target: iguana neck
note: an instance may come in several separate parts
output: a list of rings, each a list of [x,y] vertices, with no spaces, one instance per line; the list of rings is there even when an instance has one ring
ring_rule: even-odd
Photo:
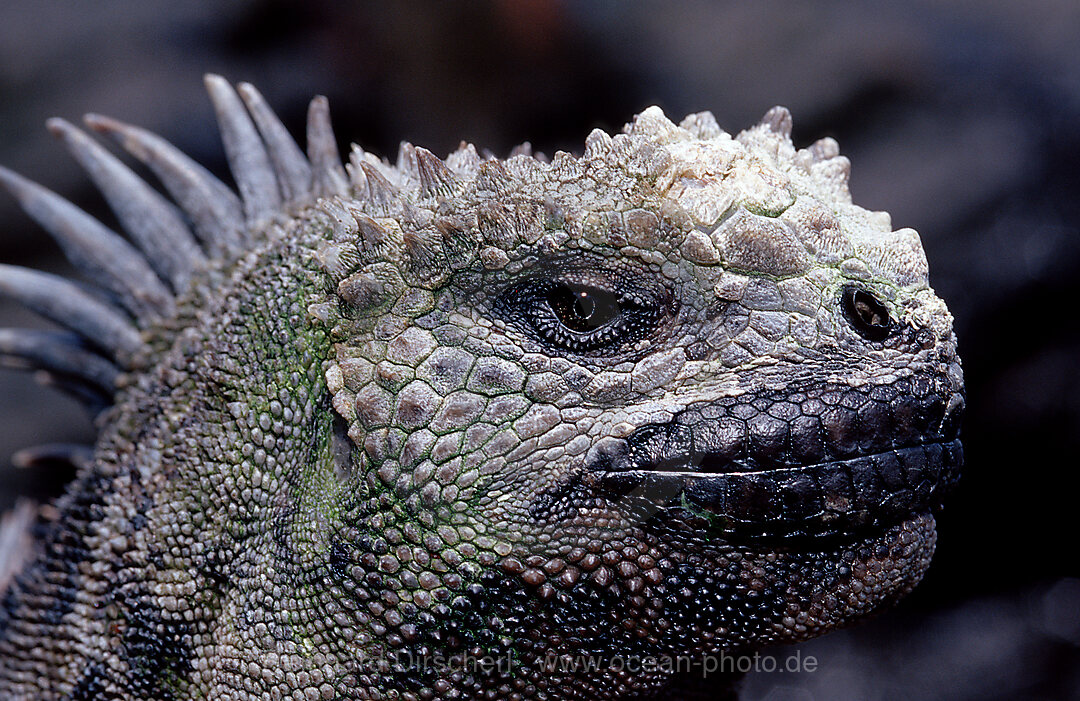
[[[308,316],[308,307],[325,296],[321,274],[312,270],[309,244],[298,235],[276,238],[217,277],[217,289],[195,285],[191,294],[218,300],[216,306],[193,300],[200,310],[194,322],[178,333],[160,364],[122,394],[97,445],[94,464],[65,499],[78,511],[89,494],[102,497],[100,526],[91,531],[136,538],[145,557],[133,567],[109,554],[119,545],[114,538],[87,536],[82,566],[113,562],[112,572],[99,572],[97,640],[101,645],[133,649],[130,640],[152,640],[144,655],[128,653],[127,666],[147,668],[149,690],[187,684],[192,652],[181,641],[221,637],[255,612],[268,632],[262,644],[270,650],[288,626],[288,610],[265,598],[277,591],[267,578],[296,589],[305,586],[295,575],[314,559],[323,560],[329,548],[328,528],[347,483],[340,442],[325,387],[324,363],[332,348],[326,332]]]

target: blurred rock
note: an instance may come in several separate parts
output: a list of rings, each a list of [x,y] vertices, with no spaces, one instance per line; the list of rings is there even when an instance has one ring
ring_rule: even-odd
[[[797,689],[812,699],[859,699],[863,701],[886,701],[899,698],[921,701],[1006,701],[1014,699],[1080,699],[1080,675],[1077,671],[1080,649],[1075,635],[1080,603],[1080,585],[1076,579],[1065,579],[1005,596],[975,598],[943,611],[926,615],[907,611],[904,606],[867,625],[834,633],[798,646],[799,653],[819,661],[815,672],[749,674],[742,691],[745,701],[770,699]],[[769,652],[781,659],[794,648],[775,648]]]

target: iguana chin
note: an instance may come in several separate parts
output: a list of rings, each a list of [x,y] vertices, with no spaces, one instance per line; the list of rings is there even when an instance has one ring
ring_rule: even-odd
[[[90,284],[0,265],[0,289],[67,330],[0,332],[0,355],[43,372],[96,410],[101,433],[92,451],[58,451],[83,466],[62,497],[45,508],[19,511],[0,536],[0,697],[7,699],[620,699],[713,697],[731,692],[731,679],[684,671],[686,661],[815,636],[890,605],[915,586],[928,566],[936,539],[933,510],[958,477],[963,386],[950,314],[929,286],[919,235],[850,203],[847,162],[830,138],[796,151],[788,111],[774,107],[758,125],[732,137],[703,112],[675,124],[652,106],[614,136],[594,130],[580,155],[482,157],[467,143],[445,159],[403,143],[395,166],[355,147],[343,168],[323,97],[311,102],[305,156],[253,87],[207,79],[238,194],[154,134],[93,114],[85,122],[150,169],[171,199],[149,186],[95,140],[61,119],[49,124],[102,191],[127,239],[42,187],[1,169],[0,180],[87,276]]]

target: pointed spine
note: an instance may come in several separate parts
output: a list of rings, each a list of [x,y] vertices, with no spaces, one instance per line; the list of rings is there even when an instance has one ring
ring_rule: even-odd
[[[261,227],[281,209],[282,202],[277,177],[262,139],[238,95],[229,83],[220,76],[211,74],[204,77],[204,81],[215,110],[227,158],[241,196],[248,225],[253,228]]]
[[[458,149],[449,155],[446,161],[447,166],[456,174],[460,177],[475,177],[480,165],[481,161],[480,157],[473,145],[465,142],[461,142]]]
[[[174,299],[142,255],[125,240],[79,208],[58,195],[0,166],[0,182],[18,201],[27,214],[53,235],[72,264],[114,294],[133,315],[145,323],[159,317],[172,314]]]
[[[0,358],[17,365],[21,362],[31,367],[84,382],[111,395],[115,390],[120,370],[104,358],[81,347],[76,336],[69,333],[23,329],[0,329]]]
[[[122,365],[144,347],[139,332],[114,308],[91,295],[75,284],[63,278],[39,271],[8,265],[0,264],[0,294],[16,301],[44,317],[79,334],[108,353]]]
[[[430,287],[441,282],[449,272],[449,266],[443,249],[441,236],[436,229],[414,229],[410,227],[403,230],[402,235],[402,247],[405,254],[405,260],[407,268],[416,281],[422,285]]]
[[[808,149],[812,157],[815,162],[825,161],[839,156],[840,150],[838,142],[833,137],[825,137],[811,144]]]
[[[82,404],[85,409],[93,419],[98,416],[112,405],[114,391],[98,387],[83,380],[53,371],[41,369],[33,373],[33,379],[40,385],[57,390],[70,396]]]
[[[413,181],[417,181],[419,177],[416,158],[416,148],[412,143],[405,141],[400,142],[395,167],[401,174]]]
[[[128,153],[151,169],[191,221],[195,232],[209,256],[226,259],[240,249],[245,227],[242,203],[233,191],[204,168],[171,144],[153,133],[103,116],[91,114],[85,117],[86,124],[92,129],[116,140]]]
[[[378,258],[388,247],[392,247],[394,242],[390,231],[383,226],[373,218],[361,212],[353,212],[357,226],[359,250],[365,259],[372,260]]]
[[[435,230],[440,234],[449,265],[456,270],[469,265],[479,248],[479,240],[476,228],[459,219],[446,217],[434,221]]]
[[[251,115],[266,147],[267,152],[277,174],[278,182],[287,203],[301,203],[310,200],[313,187],[313,174],[307,159],[286,128],[255,87],[248,83],[239,83],[238,92]]]
[[[790,140],[793,126],[793,121],[792,116],[789,110],[782,106],[773,106],[763,117],[760,124],[784,138]]]
[[[328,219],[327,223],[331,231],[331,238],[335,241],[353,241],[357,232],[357,224],[354,216],[342,198],[337,196],[321,199],[318,206]]]
[[[12,456],[12,463],[20,469],[24,469],[53,464],[66,464],[78,469],[83,469],[89,466],[93,461],[93,447],[88,445],[65,443],[51,443],[21,449]]]
[[[46,124],[52,133],[62,139],[70,152],[92,179],[107,201],[126,231],[146,256],[152,267],[178,292],[185,290],[194,269],[205,265],[206,259],[176,207],[167,201],[126,166],[83,132],[63,119],[52,119]]]
[[[489,159],[481,162],[478,171],[476,182],[477,190],[485,190],[501,196],[508,193],[511,178],[502,160]]]
[[[345,195],[348,190],[348,179],[344,169],[330,120],[328,99],[323,96],[316,96],[309,105],[307,124],[307,148],[317,194],[322,196]]]
[[[515,146],[510,150],[509,158],[512,158],[516,156],[520,156],[533,157],[533,148],[531,142],[526,141]]]
[[[366,162],[360,161],[359,166],[366,180],[368,197],[370,202],[378,206],[385,206],[392,202],[397,195],[397,191],[393,184],[378,171],[376,167]]]
[[[429,150],[421,147],[415,147],[415,159],[421,190],[424,194],[429,196],[437,194],[448,195],[451,191],[456,181],[455,176],[441,159]]]

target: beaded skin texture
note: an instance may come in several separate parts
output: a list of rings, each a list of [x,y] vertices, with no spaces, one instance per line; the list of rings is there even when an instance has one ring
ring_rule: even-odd
[[[931,288],[919,235],[850,202],[847,161],[830,138],[796,150],[788,111],[774,107],[759,124],[731,137],[705,112],[674,123],[652,106],[614,136],[594,130],[580,154],[535,155],[526,144],[508,158],[483,157],[467,143],[445,159],[406,143],[392,164],[354,146],[343,166],[323,97],[312,101],[303,153],[254,88],[207,77],[235,184],[235,191],[154,134],[95,114],[85,124],[143,165],[161,187],[151,187],[98,140],[62,119],[48,124],[108,200],[123,236],[42,187],[0,168],[0,182],[59,243],[86,281],[0,264],[0,291],[57,323],[63,331],[1,330],[0,356],[82,399],[101,427],[96,445],[32,447],[16,458],[25,463],[67,461],[78,466],[76,478],[52,505],[23,504],[5,517],[0,535],[0,697],[8,699],[570,699],[727,698],[737,676],[720,670],[702,681],[702,661],[724,653],[810,638],[893,604],[923,577],[936,544],[934,510],[959,477],[963,383],[950,313]]]

